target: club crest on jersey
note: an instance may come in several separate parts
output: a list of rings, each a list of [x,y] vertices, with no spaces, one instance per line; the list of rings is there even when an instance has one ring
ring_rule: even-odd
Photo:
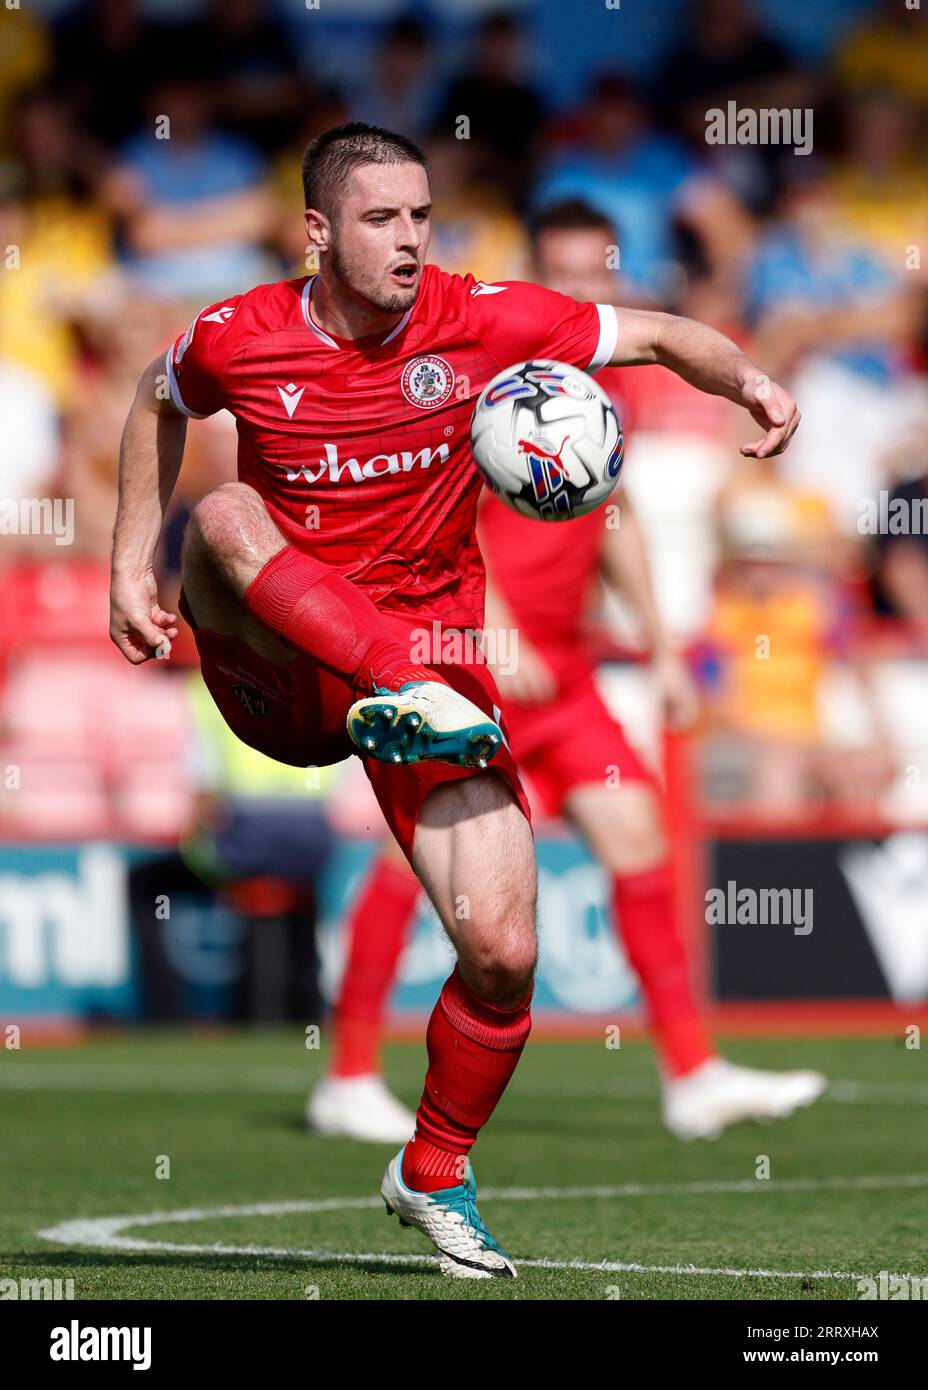
[[[401,385],[404,396],[409,403],[424,409],[433,409],[443,404],[450,397],[454,384],[454,373],[449,363],[442,356],[424,355],[414,359],[407,364],[402,374]]]

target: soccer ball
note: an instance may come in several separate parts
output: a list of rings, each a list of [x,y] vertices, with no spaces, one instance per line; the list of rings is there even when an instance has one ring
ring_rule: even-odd
[[[609,497],[616,485],[624,455],[624,437],[616,412],[604,390],[584,371],[559,361],[533,360],[511,366],[496,376],[486,387],[477,402],[472,419],[471,438],[475,462],[491,490],[510,507],[525,516],[548,521],[568,520],[592,511]]]

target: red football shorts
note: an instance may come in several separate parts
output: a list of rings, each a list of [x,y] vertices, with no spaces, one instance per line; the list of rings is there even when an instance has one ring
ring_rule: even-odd
[[[241,640],[197,627],[183,592],[178,607],[194,632],[204,681],[229,728],[245,743],[279,762],[302,767],[332,765],[356,753],[344,723],[357,694],[341,677],[319,666],[311,655],[298,651],[286,670],[278,669]],[[408,858],[411,854],[413,835],[422,804],[432,787],[483,773],[481,769],[459,768],[438,761],[396,766],[364,758],[363,764],[388,825]],[[500,714],[500,698],[493,678],[484,662],[464,665],[443,664],[432,666],[448,683],[499,723],[508,741],[508,729]],[[504,744],[489,766],[508,783],[523,814],[531,820],[530,807],[511,752]],[[430,629],[430,622],[383,614],[402,640],[413,644],[412,630]]]
[[[606,786],[629,781],[654,783],[654,777],[631,746],[620,723],[611,714],[596,689],[592,672],[586,672],[575,682],[560,692],[554,701],[537,706],[507,700],[506,711],[510,732],[510,746],[521,772],[530,786],[535,809],[547,816],[561,815],[569,792],[584,785]]]

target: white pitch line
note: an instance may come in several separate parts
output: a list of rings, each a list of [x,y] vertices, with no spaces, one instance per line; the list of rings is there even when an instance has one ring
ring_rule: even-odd
[[[399,1254],[392,1252],[360,1252],[253,1245],[188,1244],[124,1235],[126,1228],[193,1223],[224,1218],[269,1217],[379,1208],[382,1199],[345,1197],[161,1211],[125,1216],[74,1219],[37,1232],[39,1237],[56,1244],[138,1253],[169,1253],[297,1259],[318,1263],[335,1262],[352,1264],[435,1265],[438,1257],[422,1254]],[[848,1178],[767,1181],[698,1182],[682,1184],[627,1184],[609,1187],[527,1188],[486,1189],[481,1196],[489,1201],[588,1200],[602,1198],[733,1193],[741,1194],[762,1191],[878,1190],[928,1187],[928,1174],[888,1176],[877,1175]],[[795,1271],[759,1268],[705,1267],[691,1264],[651,1265],[637,1262],[564,1260],[546,1258],[519,1258],[519,1265],[530,1268],[618,1273],[646,1273],[776,1279],[864,1279],[867,1273],[836,1270]]]
[[[315,1073],[293,1068],[249,1068],[233,1074],[222,1068],[168,1066],[161,1068],[131,1065],[31,1063],[27,1061],[5,1059],[0,1068],[0,1090],[47,1091],[136,1091],[190,1094],[272,1092],[299,1094],[306,1092],[315,1080]],[[515,1099],[634,1101],[654,1102],[660,1091],[653,1081],[633,1078],[615,1080],[600,1086],[579,1085],[561,1093],[516,1076],[509,1093]],[[928,1105],[928,1082],[871,1082],[848,1079],[831,1080],[821,1102],[857,1105]]]
[[[0,1089],[33,1091],[106,1091],[184,1093],[234,1093],[278,1091],[296,1094],[305,1093],[315,1080],[315,1073],[294,1068],[252,1068],[234,1072],[219,1068],[167,1066],[163,1068],[129,1065],[32,1063],[16,1060],[0,1066]]]
[[[259,1246],[232,1246],[219,1243],[198,1245],[158,1241],[125,1241],[109,1248],[140,1253],[168,1253],[284,1259],[300,1259],[310,1263],[381,1264],[404,1266],[438,1266],[438,1257],[425,1254],[400,1254],[393,1252],[363,1252]],[[693,1265],[652,1265],[635,1262],[566,1260],[516,1257],[518,1267],[566,1271],[621,1273],[643,1273],[773,1279],[843,1279],[857,1281],[871,1276],[860,1272],[831,1270],[804,1271],[727,1267],[705,1267]],[[889,1277],[913,1278],[917,1276],[893,1274]]]

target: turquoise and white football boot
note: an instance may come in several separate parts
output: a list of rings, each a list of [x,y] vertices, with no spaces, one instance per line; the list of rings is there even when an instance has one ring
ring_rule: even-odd
[[[428,1237],[438,1251],[440,1272],[453,1278],[484,1279],[496,1277],[515,1278],[517,1274],[514,1263],[485,1227],[476,1206],[477,1193],[471,1166],[467,1161],[464,1180],[460,1185],[427,1193],[415,1192],[408,1188],[401,1176],[404,1147],[388,1166],[380,1189],[389,1215],[397,1215],[401,1226],[416,1228]]]
[[[436,760],[463,767],[486,767],[504,741],[499,725],[477,706],[443,681],[412,681],[404,684],[395,692],[375,687],[375,695],[357,700],[348,712],[346,723],[349,736],[362,754],[383,762],[399,764]]]

